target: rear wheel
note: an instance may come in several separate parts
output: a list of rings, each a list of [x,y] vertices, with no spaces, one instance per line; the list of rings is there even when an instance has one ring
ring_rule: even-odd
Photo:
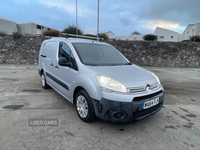
[[[41,84],[44,89],[47,89],[51,87],[46,83],[46,78],[44,74],[44,72],[42,72],[41,79]]]
[[[77,94],[75,99],[76,105],[76,107],[77,113],[81,120],[83,120],[85,122],[91,122],[95,120],[95,116],[94,109],[92,104],[91,99],[85,90],[80,90]]]

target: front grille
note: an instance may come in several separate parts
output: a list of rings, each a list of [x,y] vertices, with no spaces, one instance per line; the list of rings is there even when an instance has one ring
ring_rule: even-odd
[[[134,101],[138,101],[148,99],[156,96],[160,94],[161,92],[162,94],[162,90],[153,94],[148,95],[139,97],[136,97],[132,100]]]
[[[139,87],[129,88],[128,89],[130,93],[135,93],[144,92],[148,90],[148,88],[152,90],[153,90],[160,87],[158,83],[157,82],[153,84],[147,84],[143,86]]]
[[[134,118],[136,118],[144,116],[154,111],[155,111],[160,108],[160,107],[162,103],[159,103],[159,104],[153,107],[143,110],[136,112],[133,113]]]

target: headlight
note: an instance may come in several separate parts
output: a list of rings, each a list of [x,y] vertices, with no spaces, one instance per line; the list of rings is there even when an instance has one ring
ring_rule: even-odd
[[[153,73],[151,72],[153,74],[157,81],[160,86],[160,81],[158,77]]]
[[[96,75],[96,78],[100,87],[101,90],[109,92],[125,92],[123,93],[127,92],[127,90],[125,86],[121,83],[118,81],[108,77],[101,75]]]

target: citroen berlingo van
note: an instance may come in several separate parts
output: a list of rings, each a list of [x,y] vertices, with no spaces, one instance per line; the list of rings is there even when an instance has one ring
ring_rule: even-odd
[[[122,55],[119,51],[109,44],[92,40],[76,38],[68,38],[61,37],[57,38],[52,38],[44,41],[41,46],[39,54],[39,66],[38,71],[41,78],[41,84],[44,89],[51,87],[72,103],[76,105],[76,111],[81,120],[87,122],[91,122],[97,117],[109,122],[118,123],[127,123],[144,118],[155,113],[161,109],[164,99],[164,90],[157,76],[153,73],[143,68],[133,64]]]

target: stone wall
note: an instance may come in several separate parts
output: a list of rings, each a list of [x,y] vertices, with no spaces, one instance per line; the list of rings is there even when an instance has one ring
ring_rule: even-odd
[[[158,42],[136,41],[111,41],[107,42],[115,47],[121,52],[132,62],[139,65],[158,66],[167,66],[178,67],[182,66],[195,67],[200,67],[200,43],[188,42]],[[38,58],[39,50],[43,40],[45,40],[45,37],[35,36],[24,36],[19,39],[15,40],[10,36],[6,36],[4,37],[0,37],[0,64],[6,63],[7,64],[38,64]]]
[[[19,39],[14,40],[12,37],[13,36],[9,36],[1,37],[0,35],[0,64],[4,64],[2,63],[9,64],[37,64],[38,62],[38,56],[40,48],[41,45],[43,40],[45,40],[45,38],[44,37],[36,36],[23,36]]]
[[[135,64],[140,65],[155,66],[186,67],[200,67],[200,43],[196,42],[159,42],[139,41],[109,41],[111,42],[107,42],[112,45],[125,55],[129,60]]]

